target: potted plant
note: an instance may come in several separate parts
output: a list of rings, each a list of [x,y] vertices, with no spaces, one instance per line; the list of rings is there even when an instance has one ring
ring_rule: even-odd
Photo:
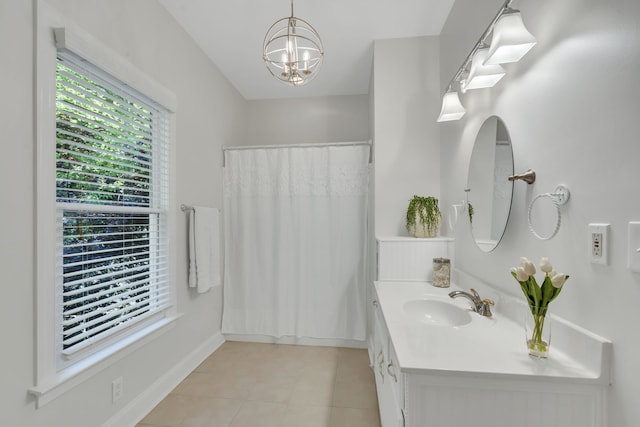
[[[441,214],[438,203],[438,199],[430,196],[424,197],[415,195],[410,201],[407,209],[406,220],[406,227],[407,231],[417,237],[433,237],[437,236],[441,221]]]

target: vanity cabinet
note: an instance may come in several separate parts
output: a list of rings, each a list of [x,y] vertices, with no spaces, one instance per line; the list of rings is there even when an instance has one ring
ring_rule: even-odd
[[[566,383],[562,381],[548,381],[496,378],[486,375],[464,375],[450,376],[415,374],[407,374],[407,398],[405,403],[406,427],[472,426],[477,427],[570,427],[574,426],[587,427],[606,427],[605,410],[606,398],[605,387]]]
[[[611,343],[559,319],[554,319],[554,330],[560,339],[571,343],[571,347],[584,353],[577,356],[571,356],[558,349],[548,360],[532,360],[523,349],[520,326],[500,315],[490,327],[479,324],[476,318],[469,326],[458,329],[435,329],[416,324],[399,311],[406,302],[419,298],[434,298],[441,290],[416,283],[397,283],[387,286],[385,282],[377,282],[373,310],[373,327],[370,354],[375,375],[381,422],[382,427],[434,427],[457,426],[492,427],[569,427],[605,427]]]

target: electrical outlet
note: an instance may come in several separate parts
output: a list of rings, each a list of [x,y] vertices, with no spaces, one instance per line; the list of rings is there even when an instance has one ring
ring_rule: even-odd
[[[588,228],[589,230],[589,256],[592,263],[608,265],[608,244],[609,224],[589,224]]]
[[[122,397],[123,393],[123,379],[122,377],[118,377],[112,381],[112,403],[114,403],[119,400]]]
[[[592,258],[601,258],[602,256],[602,233],[595,232],[597,233],[591,233],[591,252]]]

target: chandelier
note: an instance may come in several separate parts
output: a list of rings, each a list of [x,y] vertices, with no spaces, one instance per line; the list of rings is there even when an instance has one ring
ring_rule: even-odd
[[[308,22],[294,16],[293,7],[293,0],[291,0],[291,16],[278,20],[270,27],[265,36],[263,47],[263,58],[270,73],[279,80],[291,86],[301,86],[313,79],[318,72],[322,63],[324,54],[322,42],[318,33]]]

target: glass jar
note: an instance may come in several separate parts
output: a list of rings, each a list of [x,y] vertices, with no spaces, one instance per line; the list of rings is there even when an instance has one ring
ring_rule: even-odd
[[[450,260],[446,258],[433,258],[433,278],[432,282],[433,286],[443,288],[448,288],[450,285]]]

